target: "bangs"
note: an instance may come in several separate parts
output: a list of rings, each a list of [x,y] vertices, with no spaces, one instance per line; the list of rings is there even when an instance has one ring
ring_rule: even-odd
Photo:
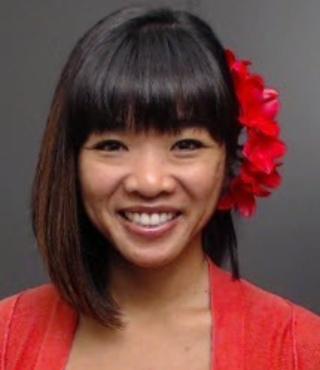
[[[196,126],[205,127],[216,140],[223,142],[227,133],[230,108],[227,104],[230,100],[229,92],[224,79],[224,73],[219,68],[216,58],[209,49],[205,47],[192,35],[177,25],[150,24],[138,29],[134,28],[129,32],[118,29],[106,40],[99,44],[95,40],[95,46],[87,53],[75,78],[71,98],[71,112],[72,138],[79,137],[81,145],[91,132],[119,131],[130,130],[137,132],[152,130],[161,133],[178,133],[183,127]]]

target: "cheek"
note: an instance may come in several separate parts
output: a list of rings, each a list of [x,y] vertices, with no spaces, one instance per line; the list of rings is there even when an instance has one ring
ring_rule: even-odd
[[[223,160],[212,163],[212,161],[205,163],[200,166],[195,166],[195,168],[189,171],[187,176],[185,176],[185,183],[189,190],[192,195],[197,199],[206,203],[216,199],[220,193],[222,185],[224,173],[224,164]]]
[[[102,163],[92,163],[84,161],[79,167],[80,184],[83,201],[88,206],[92,206],[91,202],[98,201],[103,198],[103,199],[107,200],[110,195],[114,192],[120,180],[121,176],[116,171],[112,171],[106,166]]]

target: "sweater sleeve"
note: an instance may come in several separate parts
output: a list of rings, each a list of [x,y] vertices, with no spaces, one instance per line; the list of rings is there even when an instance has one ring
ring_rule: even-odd
[[[294,324],[293,338],[295,346],[294,351],[294,356],[299,370],[320,370],[320,316],[318,316],[312,312],[298,305],[294,305],[293,312],[293,326]]]
[[[16,294],[0,301],[0,370],[4,370],[7,369],[7,363],[6,359],[7,355],[7,350],[9,343],[9,333],[12,320],[18,299],[19,299],[20,294]]]

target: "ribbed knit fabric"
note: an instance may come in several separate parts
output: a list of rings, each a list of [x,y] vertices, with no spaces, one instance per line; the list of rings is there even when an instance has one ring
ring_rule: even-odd
[[[212,370],[320,370],[320,317],[312,312],[285,299],[264,290],[245,280],[233,281],[230,274],[209,261],[210,295],[212,317],[214,322],[212,333]],[[55,287],[50,283],[29,289],[0,301],[0,370],[65,370],[78,322],[78,314],[66,303],[61,299]]]

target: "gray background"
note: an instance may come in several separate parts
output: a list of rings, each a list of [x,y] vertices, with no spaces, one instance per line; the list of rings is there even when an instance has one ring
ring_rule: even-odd
[[[278,0],[259,1],[255,0],[203,0],[171,2],[178,7],[192,10],[205,18],[215,29],[224,45],[235,50],[239,57],[254,60],[253,70],[264,74],[269,85],[281,90],[282,110],[280,117],[282,135],[289,149],[282,172],[284,179],[283,186],[268,200],[260,200],[255,218],[248,220],[240,220],[238,226],[240,257],[243,276],[258,285],[292,300],[320,314],[319,225],[319,147],[320,129],[319,122],[320,50],[319,46],[320,24],[318,20],[320,1]],[[107,13],[129,1],[82,1],[9,0],[1,2],[0,16],[1,58],[1,100],[1,154],[0,261],[0,298],[47,281],[32,235],[29,219],[29,193],[42,131],[57,78],[61,68],[75,42],[86,29]]]

